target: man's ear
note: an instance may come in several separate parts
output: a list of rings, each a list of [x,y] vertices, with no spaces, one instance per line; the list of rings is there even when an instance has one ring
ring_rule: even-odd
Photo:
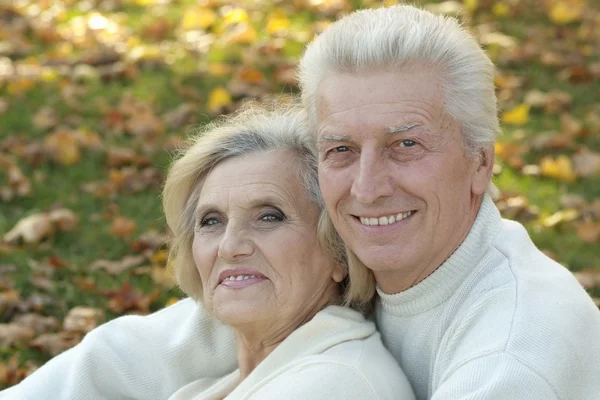
[[[483,195],[491,181],[493,171],[495,155],[495,149],[493,144],[492,144],[482,149],[479,156],[476,160],[476,164],[471,187],[471,192],[476,195]]]

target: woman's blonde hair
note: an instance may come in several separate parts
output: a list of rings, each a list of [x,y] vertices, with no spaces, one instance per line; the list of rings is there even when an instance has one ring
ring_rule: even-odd
[[[190,140],[188,145],[179,152],[167,175],[162,198],[167,223],[173,235],[169,257],[169,261],[178,284],[185,293],[198,301],[202,299],[202,282],[192,256],[192,244],[194,236],[195,210],[204,181],[213,168],[223,160],[259,151],[289,150],[293,155],[298,176],[304,187],[310,200],[321,209],[318,231],[319,242],[335,261],[347,266],[348,274],[344,284],[344,303],[361,309],[370,304],[375,292],[375,282],[372,272],[361,263],[347,262],[348,258],[345,247],[334,228],[325,208],[318,185],[317,158],[314,137],[309,131],[305,112],[296,99],[287,97],[274,99],[262,103],[248,102],[237,112],[228,116],[221,117],[201,128]]]

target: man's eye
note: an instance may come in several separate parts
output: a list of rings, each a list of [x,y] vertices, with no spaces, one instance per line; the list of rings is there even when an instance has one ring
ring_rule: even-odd
[[[338,153],[348,152],[349,150],[350,149],[346,146],[339,146],[332,149],[333,152]]]
[[[412,147],[417,144],[416,143],[415,141],[407,139],[400,141],[399,146],[402,147]]]

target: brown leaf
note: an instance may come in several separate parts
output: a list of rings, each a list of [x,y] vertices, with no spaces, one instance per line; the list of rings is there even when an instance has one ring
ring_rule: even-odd
[[[573,139],[571,136],[560,133],[554,132],[540,134],[534,137],[531,142],[531,147],[536,150],[550,150],[554,151],[567,149],[573,147],[574,143]]]
[[[19,344],[21,345],[26,344],[32,340],[35,336],[35,330],[29,327],[28,327],[13,323],[8,324],[0,324],[0,347],[7,347]]]
[[[173,129],[177,129],[191,123],[193,118],[197,112],[197,108],[194,104],[190,103],[184,103],[176,108],[164,114],[163,119],[167,127]]]
[[[125,124],[125,130],[134,136],[142,138],[149,138],[164,133],[165,129],[163,122],[162,122],[147,105],[142,107],[138,107],[137,111],[135,112]]]
[[[57,226],[59,230],[64,231],[72,231],[78,226],[79,220],[78,216],[72,211],[68,209],[64,208],[59,208],[48,212],[48,216],[51,222]]]
[[[93,271],[96,271],[102,269],[110,273],[110,274],[117,275],[131,268],[141,264],[145,261],[145,256],[127,256],[119,261],[98,260],[91,264],[89,268]]]
[[[600,237],[600,223],[595,222],[589,219],[583,221],[576,224],[576,232],[580,239],[586,243],[592,244],[597,242]]]
[[[107,156],[107,165],[112,168],[118,168],[122,167],[126,165],[131,165],[146,166],[150,164],[150,162],[147,157],[138,154],[131,149],[127,148],[121,148],[113,147],[108,149]]]
[[[43,316],[38,314],[32,313],[27,313],[17,316],[13,321],[13,323],[19,325],[33,329],[37,334],[46,333],[58,329],[60,325],[59,321],[55,317],[49,316]]]
[[[54,161],[59,164],[69,166],[78,163],[81,157],[80,147],[76,138],[70,130],[60,129],[51,134],[46,136],[44,140],[44,145]]]
[[[158,298],[160,294],[159,290],[154,290],[150,295],[144,296],[140,291],[136,289],[128,282],[124,282],[122,286],[117,290],[104,292],[105,296],[109,298],[108,309],[114,313],[121,314],[126,311],[134,311],[146,314],[149,312],[150,304]]]
[[[573,156],[574,170],[576,174],[583,177],[587,177],[599,174],[600,172],[600,153],[595,153],[585,148]]]
[[[38,213],[26,217],[18,222],[4,237],[4,241],[11,243],[15,243],[22,241],[27,244],[33,244],[38,243],[42,240],[54,234],[55,229],[47,213]]]
[[[117,236],[124,237],[129,237],[135,231],[136,227],[135,221],[132,220],[125,217],[117,217],[113,222],[111,228],[111,233]]]
[[[565,194],[560,197],[559,201],[562,208],[569,208],[581,210],[586,204],[585,198],[581,195],[577,194]]]
[[[84,334],[89,332],[98,326],[104,321],[105,317],[104,311],[98,308],[94,308],[79,306],[70,310],[63,322],[63,328],[67,331],[83,333]]]
[[[588,269],[590,270],[586,270],[574,272],[574,274],[577,279],[584,288],[589,289],[600,286],[600,274],[593,269]]]
[[[140,235],[138,239],[132,242],[130,246],[131,251],[138,253],[142,252],[146,250],[150,250],[154,251],[157,250],[166,244],[168,239],[167,235],[166,235],[155,230],[150,230]]]
[[[83,337],[80,333],[67,331],[56,333],[49,333],[43,334],[30,342],[30,347],[49,353],[50,355],[55,356],[73,347],[79,343]]]
[[[563,113],[561,116],[561,130],[566,134],[572,136],[581,136],[583,129],[583,124],[571,115],[567,113]]]
[[[32,121],[34,126],[38,129],[43,130],[47,130],[55,127],[58,123],[58,117],[55,111],[51,107],[45,106],[40,108],[37,113],[33,116]]]

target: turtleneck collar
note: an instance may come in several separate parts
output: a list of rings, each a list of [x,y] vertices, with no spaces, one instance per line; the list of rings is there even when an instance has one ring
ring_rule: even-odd
[[[489,246],[501,227],[501,215],[489,195],[485,195],[475,220],[469,234],[453,254],[434,272],[416,285],[406,290],[396,294],[386,294],[377,286],[377,291],[381,300],[381,305],[385,311],[398,316],[408,316],[420,314],[433,308],[446,301],[458,288],[473,269],[482,259],[487,251]]]

